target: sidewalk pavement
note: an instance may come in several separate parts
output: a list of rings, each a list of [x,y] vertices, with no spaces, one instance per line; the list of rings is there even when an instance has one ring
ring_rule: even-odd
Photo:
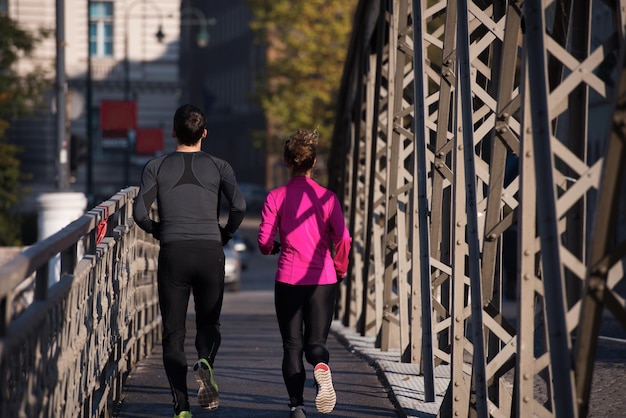
[[[207,417],[279,417],[288,415],[287,400],[281,370],[282,344],[275,317],[273,298],[273,281],[276,259],[253,252],[250,259],[250,266],[242,278],[242,290],[238,292],[226,292],[222,312],[222,343],[216,361],[215,371],[220,390],[220,407],[214,412],[202,411],[195,403],[197,386],[192,373],[188,373],[188,385],[194,418]],[[374,337],[364,337],[334,320],[328,342],[331,358],[330,364],[337,396],[337,404],[332,414],[324,415],[317,413],[314,404],[315,391],[313,383],[312,368],[307,365],[307,382],[305,388],[305,404],[308,418],[319,416],[363,418],[380,417],[436,417],[449,380],[445,371],[436,370],[436,400],[431,403],[424,403],[423,377],[419,376],[417,365],[399,363],[399,350],[383,352],[375,348]],[[171,394],[163,368],[161,347],[159,343],[154,349],[152,355],[137,364],[129,376],[125,385],[121,404],[116,407],[113,415],[117,418],[172,417]],[[192,299],[189,308],[186,347],[187,358],[190,368],[196,362],[194,348],[195,322]],[[252,218],[244,221],[241,232],[251,242],[255,242],[259,220]]]
[[[423,418],[436,417],[448,387],[450,370],[448,365],[435,367],[435,402],[425,402],[424,378],[419,373],[419,364],[400,363],[400,351],[397,349],[384,352],[375,347],[375,337],[363,337],[354,330],[344,326],[338,321],[334,321],[331,327],[331,332],[352,352],[364,358],[375,367],[390,392],[398,411],[398,416],[410,418],[416,417]]]
[[[216,411],[207,413],[198,409],[192,411],[195,417],[269,417],[286,416],[285,390],[280,371],[282,354],[280,337],[274,314],[272,281],[275,260],[254,255],[243,285],[256,291],[228,292],[225,297],[222,319],[223,340],[217,360],[216,375],[224,401]],[[338,321],[333,321],[328,343],[331,354],[331,367],[339,401],[331,417],[384,417],[389,416],[429,418],[436,418],[449,384],[450,370],[448,364],[435,369],[435,402],[424,402],[424,381],[416,364],[401,363],[399,350],[382,351],[375,347],[375,337],[363,337],[353,329],[345,327]],[[612,315],[605,313],[594,372],[589,418],[600,418],[626,416],[626,399],[623,395],[626,384],[626,332]],[[139,363],[130,376],[125,387],[123,401],[113,415],[118,418],[171,417],[171,396],[162,365],[160,344],[150,357]],[[317,416],[313,402],[312,368],[308,368],[305,396],[308,418]],[[191,314],[188,319],[188,339],[186,343],[189,365],[194,363],[194,318]],[[241,230],[253,243],[258,225],[258,219],[248,219]],[[503,314],[514,321],[516,310],[515,301],[504,300]],[[197,386],[192,373],[188,374],[188,385],[193,406]]]
[[[282,354],[282,344],[274,312],[272,289],[251,291],[226,292],[221,320],[222,341],[215,365],[215,374],[220,392],[220,407],[215,411],[205,411],[199,408],[196,399],[197,384],[191,371],[187,376],[191,407],[194,418],[226,418],[243,417],[266,418],[287,417],[289,413],[287,396],[281,372]],[[327,343],[331,356],[330,364],[335,389],[337,393],[337,404],[332,414],[324,415],[317,412],[314,404],[315,392],[312,366],[305,363],[307,377],[304,394],[307,418],[334,417],[353,418],[390,417],[402,416],[373,364],[357,354],[355,349],[346,349],[336,332],[332,332]],[[163,368],[161,346],[157,345],[150,356],[138,363],[129,376],[124,387],[122,400],[113,413],[113,417],[124,418],[172,417],[172,398]],[[186,346],[187,361],[190,369],[196,360],[194,347],[195,321],[192,308],[188,316]]]
[[[435,368],[435,402],[425,402],[424,379],[419,373],[419,366],[414,364],[400,363],[400,353],[398,349],[384,353],[374,346],[374,337],[362,337],[353,330],[345,327],[340,322],[334,322],[331,330],[349,349],[370,361],[378,371],[389,390],[401,417],[436,417],[442,403],[450,381],[451,370],[449,365],[442,365]],[[609,418],[626,417],[626,398],[624,394],[626,387],[626,331],[612,314],[606,308],[603,316],[597,349],[587,418]],[[502,313],[515,324],[517,306],[515,301],[504,299]],[[545,385],[540,385],[535,388],[537,397],[548,395],[544,391]]]
[[[223,324],[224,339],[218,356],[221,364],[216,367],[216,374],[224,402],[217,411],[206,413],[198,409],[193,411],[195,417],[274,417],[286,416],[285,392],[280,371],[281,345],[272,310],[271,291],[255,292],[255,298],[246,297],[253,292],[246,292],[226,297]],[[450,381],[450,366],[438,366],[435,370],[435,402],[424,402],[424,381],[416,364],[400,363],[400,350],[382,351],[374,346],[374,337],[363,337],[350,328],[345,327],[338,321],[333,321],[328,344],[331,351],[331,366],[338,396],[337,407],[329,417],[379,417],[436,418]],[[623,391],[626,386],[626,340],[622,338],[600,337],[591,394],[589,418],[625,417],[626,403]],[[156,346],[152,355],[138,364],[125,385],[123,401],[113,415],[118,418],[138,418],[162,416],[171,416],[171,397],[162,365],[160,346]],[[308,417],[323,416],[315,412],[312,370],[308,370],[305,397]],[[605,316],[605,332],[621,337],[624,331],[611,319]],[[228,313],[235,306],[244,304],[254,313],[247,315]],[[195,362],[192,335],[186,343],[189,365]],[[190,372],[188,382],[193,406],[197,386]],[[190,314],[188,329],[193,329],[193,316]],[[268,398],[268,393],[276,395]]]

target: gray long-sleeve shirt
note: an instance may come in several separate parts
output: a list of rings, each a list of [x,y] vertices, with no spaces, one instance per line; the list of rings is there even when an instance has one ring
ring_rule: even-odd
[[[246,207],[244,198],[238,187],[233,169],[226,161],[214,157],[202,151],[196,152],[175,152],[150,160],[143,169],[140,191],[136,199],[133,211],[133,217],[140,228],[155,235],[163,243],[191,240],[207,240],[222,241],[218,223],[221,193],[227,199],[230,205],[227,222],[223,229],[232,236],[243,220]],[[150,217],[150,207],[156,198],[158,206],[159,222],[155,223]]]

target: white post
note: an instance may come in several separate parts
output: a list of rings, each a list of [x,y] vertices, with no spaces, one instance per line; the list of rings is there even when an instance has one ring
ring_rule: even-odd
[[[87,198],[83,193],[71,192],[55,192],[41,194],[37,199],[39,209],[38,216],[38,240],[40,241],[54,234],[84,214],[87,203]],[[49,287],[60,279],[60,256],[56,255],[49,265]]]

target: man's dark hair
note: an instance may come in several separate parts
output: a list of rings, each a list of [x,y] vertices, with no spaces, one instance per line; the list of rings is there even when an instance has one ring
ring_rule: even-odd
[[[201,110],[195,106],[190,104],[186,104],[179,107],[176,111],[174,116],[173,127],[178,141],[183,145],[195,145],[201,138],[206,125],[206,120],[205,116]]]

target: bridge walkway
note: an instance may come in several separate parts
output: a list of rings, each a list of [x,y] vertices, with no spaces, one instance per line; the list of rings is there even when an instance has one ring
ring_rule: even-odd
[[[281,374],[282,347],[273,307],[273,280],[276,258],[261,256],[256,250],[251,253],[249,268],[243,272],[241,290],[237,292],[226,291],[221,319],[222,329],[222,344],[216,360],[216,377],[220,390],[220,408],[211,412],[203,411],[196,403],[197,384],[190,369],[196,360],[194,344],[195,317],[193,311],[193,299],[190,303],[187,330],[186,350],[189,367],[188,382],[193,417],[275,417],[288,416],[287,397]],[[367,346],[373,347],[374,342],[354,334],[337,321],[333,325],[328,343],[331,354],[331,367],[338,400],[336,408],[330,416],[337,417],[389,417],[404,416],[375,357],[368,354]],[[158,343],[150,356],[139,362],[129,376],[123,391],[121,404],[116,408],[114,416],[121,418],[167,417],[172,415],[171,395],[162,364],[162,350]],[[305,405],[308,417],[323,416],[316,411],[314,403],[315,389],[313,385],[312,368],[308,366],[305,390]],[[253,218],[245,220],[240,231],[250,242],[254,242],[259,220]],[[383,362],[387,356],[391,363],[398,364],[399,352],[393,351],[377,357]]]
[[[222,344],[216,362],[216,376],[220,389],[220,406],[217,411],[207,412],[199,408],[195,402],[196,383],[190,370],[188,384],[194,417],[230,418],[235,417],[287,417],[286,396],[281,374],[281,342],[274,314],[272,289],[275,259],[252,252],[249,270],[243,271],[242,290],[238,292],[226,292],[222,317]],[[450,380],[449,366],[442,366],[435,371],[436,402],[424,402],[424,384],[418,365],[399,362],[400,354],[398,350],[383,352],[375,346],[374,337],[362,337],[352,328],[345,327],[337,319],[332,326],[328,344],[331,352],[331,365],[338,401],[331,417],[405,417],[434,418],[438,414]],[[130,375],[123,390],[122,401],[114,413],[116,418],[171,417],[171,397],[161,359],[161,347],[157,344],[152,354],[140,362]],[[623,415],[626,405],[626,399],[618,393],[626,384],[624,360],[626,356],[626,340],[606,338],[600,341],[589,417],[603,418]],[[308,417],[324,416],[315,410],[312,370],[308,367],[305,400]],[[192,330],[187,337],[186,351],[189,365],[194,363],[194,314],[190,304],[187,330]],[[258,220],[253,218],[245,220],[241,231],[252,243],[255,237]],[[605,320],[605,335],[619,335],[620,327],[608,314]],[[504,315],[514,321],[516,315],[514,302],[505,300]]]
[[[223,342],[217,357],[215,371],[220,391],[220,407],[215,411],[209,412],[201,410],[196,401],[197,384],[191,372],[191,366],[195,362],[194,333],[188,333],[186,350],[190,367],[188,378],[193,417],[275,417],[288,416],[287,399],[281,373],[282,350],[281,341],[273,311],[273,295],[271,291],[247,291],[226,293],[222,320]],[[332,417],[398,417],[396,410],[374,368],[363,359],[345,348],[335,335],[328,340],[331,353],[331,365],[338,402]],[[151,355],[141,362],[129,377],[123,392],[121,407],[116,410],[115,416],[120,418],[167,417],[172,415],[171,396],[161,360],[162,351],[159,345]],[[308,366],[305,390],[305,406],[309,417],[319,416],[314,405],[315,390],[313,386],[312,368]],[[194,330],[194,314],[189,316],[188,329]]]

